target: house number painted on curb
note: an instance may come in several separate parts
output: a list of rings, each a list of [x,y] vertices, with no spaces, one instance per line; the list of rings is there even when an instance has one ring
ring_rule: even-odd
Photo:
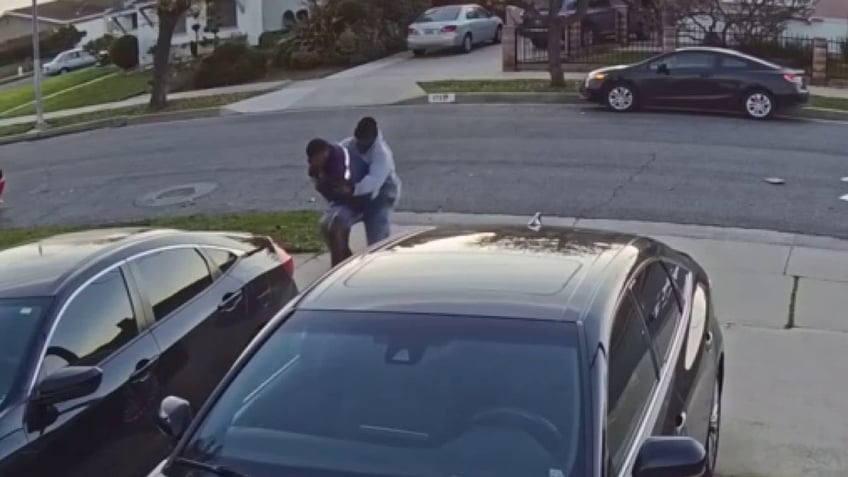
[[[456,95],[453,93],[442,93],[440,94],[429,94],[428,99],[429,103],[456,103]]]

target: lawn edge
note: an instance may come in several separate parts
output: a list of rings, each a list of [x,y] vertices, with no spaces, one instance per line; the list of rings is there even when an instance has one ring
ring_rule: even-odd
[[[204,118],[222,116],[224,112],[222,107],[209,107],[205,108],[198,108],[172,112],[143,114],[144,115],[123,115],[52,128],[42,131],[29,132],[0,137],[0,146],[21,142],[34,141],[100,129],[120,127],[125,126]]]

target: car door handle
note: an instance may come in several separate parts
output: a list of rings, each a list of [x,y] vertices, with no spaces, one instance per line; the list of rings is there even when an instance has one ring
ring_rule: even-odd
[[[138,362],[135,369],[130,376],[130,381],[134,382],[145,381],[149,376],[151,372],[155,367],[159,360],[159,355],[151,358],[142,360]]]
[[[221,302],[218,306],[218,310],[224,312],[231,312],[237,308],[241,301],[243,297],[243,292],[240,290],[235,292],[231,292],[224,295]]]

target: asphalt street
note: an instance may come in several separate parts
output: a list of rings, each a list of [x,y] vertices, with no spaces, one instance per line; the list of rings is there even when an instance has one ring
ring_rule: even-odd
[[[623,219],[756,228],[848,238],[848,202],[839,200],[848,190],[841,178],[848,175],[848,124],[783,120],[760,123],[736,117],[665,113],[612,114],[592,107],[525,105],[431,105],[243,115],[104,130],[0,147],[0,166],[8,176],[6,205],[0,214],[0,227],[66,223],[99,223],[164,215],[237,211],[320,208],[305,174],[304,146],[315,135],[338,140],[350,132],[359,116],[375,115],[393,147],[405,187],[401,210],[516,214],[529,216],[537,211],[559,216]],[[217,184],[215,191],[188,204],[160,207],[145,206],[139,199],[159,189],[197,182]],[[784,179],[785,185],[771,185],[762,180],[770,175]]]

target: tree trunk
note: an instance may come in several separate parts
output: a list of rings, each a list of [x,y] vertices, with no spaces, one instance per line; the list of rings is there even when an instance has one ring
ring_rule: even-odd
[[[172,38],[179,15],[175,17],[167,14],[163,15],[160,12],[159,21],[158,36],[154,51],[154,63],[153,82],[149,108],[153,110],[162,110],[167,104],[168,83],[170,63],[169,65]]]
[[[551,15],[548,24],[548,47],[549,69],[552,87],[564,87],[565,82],[562,64],[563,29],[563,23],[558,15]]]

